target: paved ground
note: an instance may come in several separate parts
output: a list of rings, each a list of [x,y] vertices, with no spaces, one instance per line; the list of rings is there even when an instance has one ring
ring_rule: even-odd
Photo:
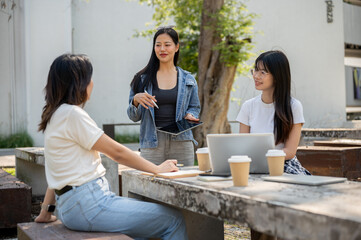
[[[15,167],[15,162],[14,149],[0,149],[0,168],[5,167]]]

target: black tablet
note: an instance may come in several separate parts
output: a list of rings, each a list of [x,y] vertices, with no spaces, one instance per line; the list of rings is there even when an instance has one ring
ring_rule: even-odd
[[[185,119],[181,119],[183,120],[178,121],[164,127],[157,128],[157,131],[164,132],[168,134],[177,135],[178,135],[186,131],[190,130],[203,124],[203,122],[198,121],[200,122],[190,121]]]

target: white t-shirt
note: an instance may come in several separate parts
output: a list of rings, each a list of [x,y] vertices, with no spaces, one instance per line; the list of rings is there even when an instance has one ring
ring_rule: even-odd
[[[274,129],[274,118],[275,112],[274,103],[268,104],[264,103],[261,98],[261,94],[248,100],[243,104],[239,113],[236,120],[245,125],[250,126],[250,133],[273,133]],[[305,122],[303,114],[303,108],[301,102],[294,98],[291,98],[291,107],[293,115],[294,120],[294,124],[303,123]],[[281,143],[276,146],[276,148],[281,149],[284,147],[284,143]]]
[[[101,158],[99,152],[91,149],[97,140],[102,136],[103,132],[82,108],[72,105],[62,104],[55,112],[48,123],[44,133],[45,135],[44,149],[46,178],[50,189],[60,189],[67,185],[78,186],[102,176],[105,175],[105,169],[101,163]]]

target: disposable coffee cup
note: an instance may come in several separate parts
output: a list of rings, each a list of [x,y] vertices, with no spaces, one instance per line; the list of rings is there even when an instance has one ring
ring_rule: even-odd
[[[246,186],[248,185],[248,181],[250,165],[251,160],[248,156],[244,155],[237,155],[235,156],[230,156],[232,157],[228,159],[228,161],[230,165],[231,172],[234,186]]]
[[[196,152],[197,156],[198,166],[199,166],[199,170],[203,171],[207,171],[211,169],[209,157],[209,151],[207,147],[203,148],[198,148]]]
[[[285,152],[283,150],[271,149],[272,150],[268,150],[268,151],[266,154],[269,170],[269,175],[272,176],[279,176],[283,175],[284,169],[285,156],[286,156]]]

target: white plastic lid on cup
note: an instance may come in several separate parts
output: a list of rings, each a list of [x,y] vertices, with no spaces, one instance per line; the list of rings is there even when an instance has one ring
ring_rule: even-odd
[[[231,156],[228,160],[229,163],[237,163],[250,162],[252,161],[251,158],[250,158],[246,155],[233,155],[235,156]]]
[[[285,152],[283,150],[277,149],[271,149],[266,153],[266,157],[273,157],[282,156],[286,156]]]
[[[198,148],[196,152],[197,153],[209,153],[208,147],[203,147],[205,148]]]

